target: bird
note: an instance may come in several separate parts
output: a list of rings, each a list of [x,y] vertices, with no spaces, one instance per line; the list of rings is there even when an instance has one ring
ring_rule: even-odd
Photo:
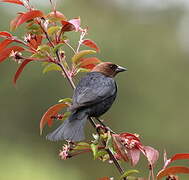
[[[64,140],[72,142],[77,142],[81,141],[85,139],[84,127],[89,117],[94,117],[98,118],[110,109],[116,97],[117,93],[117,87],[116,82],[113,78],[120,72],[127,71],[127,68],[122,67],[111,62],[102,62],[97,65],[89,72],[83,77],[81,78],[74,91],[72,100],[72,104],[70,108],[71,114],[59,127],[52,132],[47,135],[46,138],[51,141],[57,141]]]

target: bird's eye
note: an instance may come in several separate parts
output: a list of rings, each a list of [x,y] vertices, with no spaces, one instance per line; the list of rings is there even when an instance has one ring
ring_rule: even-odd
[[[111,64],[110,67],[113,71],[114,70],[117,68],[117,65],[113,64]]]

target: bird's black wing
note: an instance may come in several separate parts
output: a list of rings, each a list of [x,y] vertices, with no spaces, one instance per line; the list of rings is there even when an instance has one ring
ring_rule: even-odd
[[[111,78],[103,75],[103,74],[96,72],[91,72],[89,73],[81,79],[76,88],[74,92],[73,98],[73,102],[72,109],[77,109],[81,107],[89,106],[94,104],[99,103],[105,99],[112,96],[116,94],[117,90],[115,81]]]

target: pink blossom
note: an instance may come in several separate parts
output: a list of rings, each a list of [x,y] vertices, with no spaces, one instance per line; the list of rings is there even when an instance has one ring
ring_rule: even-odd
[[[149,146],[144,146],[141,142],[139,138],[139,135],[135,134],[127,133],[122,133],[120,134],[114,134],[113,136],[113,140],[117,155],[117,156],[121,157],[124,161],[129,161],[133,167],[134,166],[138,163],[138,162],[140,158],[140,153],[142,152],[146,157],[150,165],[154,165],[154,164],[157,160],[159,156],[159,152],[153,148]]]

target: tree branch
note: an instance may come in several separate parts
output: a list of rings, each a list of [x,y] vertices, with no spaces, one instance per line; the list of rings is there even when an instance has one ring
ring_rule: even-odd
[[[58,62],[57,65],[61,68],[72,88],[74,90],[76,86],[75,85],[73,81],[71,76],[69,75],[67,70],[65,68],[61,63],[61,59],[59,54],[59,50],[57,50],[56,53],[57,58]],[[122,175],[124,172],[124,170],[119,163],[113,154],[110,149],[105,149],[107,153],[108,153],[110,158],[113,162],[116,167],[120,173]],[[54,45],[50,39],[47,33],[39,21],[39,24],[45,35],[47,39],[51,45],[53,48],[54,46]],[[92,126],[96,129],[97,133],[99,133],[97,129],[97,128],[96,124],[92,118],[93,117],[89,117],[89,120]],[[81,44],[82,42],[83,37],[85,36],[86,32],[84,32],[80,38],[80,39],[76,52],[78,52]],[[106,142],[104,141],[102,141],[103,145],[106,146]],[[103,123],[101,123],[104,127],[108,129]],[[122,179],[127,180],[126,176],[125,178]]]
[[[105,149],[108,154],[109,154],[110,158],[113,162],[116,167],[120,173],[122,175],[124,172],[124,170],[119,163],[113,154],[110,149]],[[65,75],[67,79],[71,85],[74,91],[75,88],[75,85],[72,79],[67,73],[67,72],[62,65],[62,64],[59,63],[58,65],[60,66]],[[92,118],[93,117],[89,117],[89,120],[92,126],[96,129],[97,133],[99,133],[97,129],[97,128],[96,124]],[[60,60],[59,54],[57,50],[56,55],[59,60]],[[103,145],[106,146],[106,142],[104,141],[102,141]],[[124,179],[125,180],[127,180],[126,176]],[[104,124],[102,125],[104,126],[108,129]]]

